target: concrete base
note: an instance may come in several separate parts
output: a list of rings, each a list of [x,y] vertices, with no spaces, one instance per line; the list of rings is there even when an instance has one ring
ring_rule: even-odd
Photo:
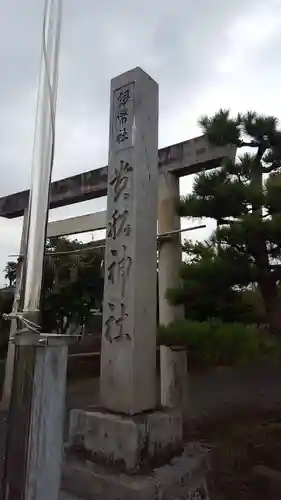
[[[169,459],[182,451],[182,419],[181,414],[178,410],[172,409],[144,413],[136,416],[130,417],[123,415],[110,413],[97,409],[96,411],[72,410],[70,418],[69,444],[66,451],[68,456],[75,457],[102,465],[114,471],[132,473],[150,467],[167,463]]]
[[[64,464],[62,479],[62,494],[61,499],[80,500],[160,500],[209,500],[205,477],[208,469],[206,450],[196,444],[188,444],[181,455],[170,460],[169,464],[153,469],[145,474],[138,474],[132,475],[109,472],[106,468],[98,466],[90,462],[82,462],[69,461]]]

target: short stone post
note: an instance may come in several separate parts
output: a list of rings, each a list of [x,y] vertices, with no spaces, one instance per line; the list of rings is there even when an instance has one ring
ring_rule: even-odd
[[[184,417],[187,415],[188,407],[188,381],[187,358],[187,351],[185,347],[177,346],[170,347],[166,346],[161,346],[161,364],[160,368],[161,372],[161,404],[165,407],[176,408],[180,408]]]

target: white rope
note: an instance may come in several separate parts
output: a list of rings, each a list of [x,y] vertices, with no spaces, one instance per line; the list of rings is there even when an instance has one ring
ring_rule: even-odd
[[[3,316],[2,316],[4,320],[15,320],[19,323],[21,323],[22,328],[27,328],[28,330],[32,331],[37,334],[40,334],[40,326],[36,323],[26,318],[26,316],[23,312],[15,311],[10,312],[12,313],[7,314],[3,314]]]

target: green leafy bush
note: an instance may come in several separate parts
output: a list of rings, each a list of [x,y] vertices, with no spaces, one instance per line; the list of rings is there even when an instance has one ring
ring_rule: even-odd
[[[273,337],[256,327],[239,323],[224,323],[217,320],[211,321],[199,322],[183,319],[172,323],[166,327],[160,326],[158,330],[158,344],[167,345],[171,345],[186,346],[189,353],[189,358],[201,364],[214,365],[230,365],[248,362],[255,359],[268,356],[273,356],[277,358],[281,357],[281,344],[277,338]]]

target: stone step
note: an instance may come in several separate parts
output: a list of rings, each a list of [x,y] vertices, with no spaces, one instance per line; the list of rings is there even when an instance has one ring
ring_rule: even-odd
[[[107,468],[99,466],[89,462],[79,462],[71,460],[64,462],[62,478],[62,488],[65,495],[70,494],[74,497],[63,496],[60,500],[155,500],[161,498],[161,500],[175,500],[181,498],[188,500],[209,500],[206,482],[206,475],[208,470],[207,451],[195,442],[186,446],[181,456],[173,458],[170,463],[142,474],[125,474],[115,473]]]

